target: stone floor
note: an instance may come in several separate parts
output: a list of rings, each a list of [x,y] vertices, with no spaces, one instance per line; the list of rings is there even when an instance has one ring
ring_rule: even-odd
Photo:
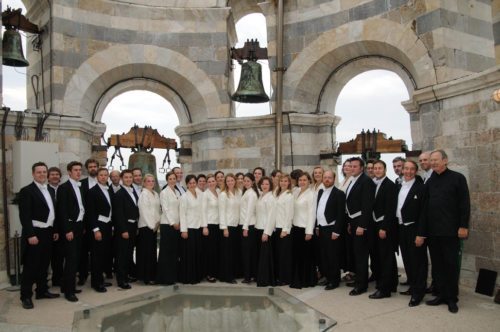
[[[460,311],[456,314],[449,313],[446,305],[431,307],[424,304],[413,308],[407,306],[410,297],[397,294],[390,298],[379,300],[368,299],[368,295],[372,289],[366,294],[356,297],[352,297],[348,295],[349,288],[343,285],[332,291],[324,291],[322,287],[309,288],[300,290],[283,287],[282,289],[338,322],[335,331],[405,331],[414,330],[437,331],[500,331],[500,305],[494,303],[491,297],[476,294],[471,289],[461,288],[459,307]],[[19,292],[9,290],[5,284],[0,291],[0,331],[6,332],[15,331],[35,331],[39,332],[52,331],[71,331],[74,312],[100,304],[109,303],[156,289],[161,286],[144,286],[134,282],[132,290],[121,290],[114,286],[109,287],[107,294],[99,294],[92,290],[89,285],[84,286],[83,292],[77,295],[81,301],[74,303],[68,302],[62,298],[50,300],[34,300],[35,310],[24,310],[19,300]],[[204,286],[229,286],[226,284],[219,283],[213,284],[203,283]],[[407,287],[399,286],[399,290],[403,290]]]

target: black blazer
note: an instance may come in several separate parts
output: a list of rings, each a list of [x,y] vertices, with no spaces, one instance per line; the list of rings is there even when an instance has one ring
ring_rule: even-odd
[[[394,227],[397,227],[396,217],[397,201],[397,188],[394,182],[392,182],[387,176],[382,182],[377,193],[374,201],[372,219],[377,229],[381,229],[386,231],[390,230],[394,230]],[[383,220],[375,223],[375,219],[381,218],[383,215]]]
[[[332,227],[332,231],[340,235],[345,223],[345,193],[335,187],[332,187],[332,190],[326,204],[324,215],[328,224],[335,221],[335,225]],[[321,197],[324,191],[323,189],[319,189],[317,202],[319,203]],[[316,222],[317,225],[317,219]]]
[[[81,184],[80,189],[82,193],[82,199],[84,200],[84,204],[87,204],[85,203],[89,190],[92,188],[89,188],[89,182],[88,178],[87,178],[80,180],[80,182]]]
[[[62,234],[65,234],[73,231],[74,227],[74,223],[76,222],[80,212],[80,210],[77,197],[70,180],[69,180],[59,186],[57,192],[57,197],[56,218],[59,224],[58,228]],[[83,194],[82,199],[83,201]]]
[[[127,232],[129,228],[129,224],[128,220],[139,220],[139,211],[138,207],[134,202],[132,198],[126,190],[126,189],[122,187],[112,197],[112,216],[113,222],[115,229],[115,234],[120,234],[124,232]]]
[[[423,207],[424,197],[424,186],[423,182],[416,179],[409,191],[406,197],[401,209],[401,213],[403,224],[407,224],[413,222],[418,225],[421,213]],[[398,186],[398,195],[401,188],[401,186]]]
[[[361,211],[361,216],[358,218],[350,219],[351,227],[361,227],[367,229],[371,223],[375,189],[375,185],[370,177],[363,173],[362,173],[350,190],[349,194],[346,199],[346,207],[351,215]]]
[[[33,181],[31,184],[22,188],[19,194],[19,215],[22,226],[22,237],[28,238],[36,235],[31,221],[35,220],[46,224],[50,211],[49,207],[41,191]],[[49,191],[53,203],[54,201],[53,192]]]
[[[89,225],[91,230],[99,227],[98,217],[101,215],[105,217],[110,217],[112,207],[111,206],[98,184],[89,190],[87,194],[86,205],[86,211],[85,211]],[[110,196],[110,200],[112,197],[112,189],[107,189]]]

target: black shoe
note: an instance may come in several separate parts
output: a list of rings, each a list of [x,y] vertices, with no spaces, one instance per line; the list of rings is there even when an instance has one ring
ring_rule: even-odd
[[[379,299],[391,297],[391,293],[388,293],[378,290],[376,292],[370,295],[369,296],[370,299]]]
[[[441,297],[434,297],[436,298],[426,301],[426,304],[432,306],[436,306],[442,304],[446,303],[445,302]]]
[[[144,284],[147,285],[155,285],[157,284],[153,281],[144,281]]]
[[[22,299],[21,301],[22,303],[22,307],[25,309],[33,309],[34,307],[32,300],[29,298],[25,298],[27,299]]]
[[[241,283],[250,284],[251,282],[251,280],[247,279],[245,279],[241,281]]]
[[[80,286],[84,285],[86,282],[87,278],[79,278],[77,284]]]
[[[136,282],[138,279],[134,277],[128,277],[128,282]]]
[[[376,280],[375,276],[373,275],[375,274],[371,274],[368,280],[368,282],[372,282]]]
[[[101,285],[104,287],[108,287],[112,286],[112,283],[108,282],[105,282]]]
[[[93,287],[94,290],[99,293],[103,293],[107,292],[107,289],[103,286],[99,286],[97,287]]]
[[[329,285],[328,283],[324,289],[327,290],[332,290],[338,288],[338,286],[340,285],[336,284],[329,283]]]
[[[237,284],[237,281],[233,279],[234,280],[227,281],[227,283],[232,284]]]
[[[70,293],[72,294],[65,294],[65,299],[70,302],[77,302],[78,300],[78,299],[75,295],[75,294]]]
[[[408,286],[409,284],[408,280],[404,282],[400,282],[399,284],[403,286]]]
[[[47,291],[42,294],[38,294],[36,295],[36,299],[51,299],[60,297],[60,294],[54,293],[52,293],[48,291]]]
[[[412,297],[411,298],[408,305],[410,306],[408,307],[414,307],[419,305],[421,301],[421,299],[416,298]]]
[[[210,283],[215,283],[216,282],[216,278],[212,277],[207,277],[206,280]]]
[[[411,292],[409,288],[408,290],[399,292],[401,295],[407,295],[407,296],[411,295]]]
[[[348,282],[347,281],[346,286],[351,287],[355,287],[356,285],[357,284],[353,281],[354,282]]]
[[[360,295],[366,292],[367,290],[366,288],[364,289],[355,288],[351,290],[349,294],[351,296],[355,296]]]
[[[118,284],[118,287],[122,289],[131,289],[131,286],[127,283],[120,284],[122,283]]]
[[[324,277],[320,278],[322,279],[319,279],[317,284],[320,286],[326,286],[328,284],[328,280]]]
[[[451,313],[457,313],[459,309],[458,308],[457,304],[453,301],[449,301],[448,304],[448,311]]]
[[[82,292],[82,290],[80,289],[75,289],[73,293],[74,294],[78,294]]]

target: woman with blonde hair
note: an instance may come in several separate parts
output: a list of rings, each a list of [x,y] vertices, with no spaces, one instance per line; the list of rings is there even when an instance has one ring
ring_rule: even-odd
[[[203,224],[207,225],[208,229],[208,236],[203,238],[204,271],[207,282],[215,282],[219,275],[220,255],[219,250],[221,230],[220,231],[219,210],[219,194],[217,191],[217,183],[214,174],[207,174],[207,187],[202,197],[202,212]]]
[[[143,188],[140,194],[138,202],[139,214],[137,246],[137,273],[138,279],[143,281],[147,285],[153,284],[156,279],[157,253],[157,230],[159,226],[161,217],[160,208],[160,199],[158,193],[155,192],[155,177],[151,174],[146,174],[143,178],[142,184]]]
[[[256,220],[256,209],[259,193],[255,181],[254,175],[248,172],[244,177],[244,187],[240,205],[240,221],[243,225],[242,238],[241,244],[243,272],[244,278],[243,283],[250,283],[251,281],[255,281],[256,277],[258,260],[258,248],[256,240],[255,226]]]
[[[256,222],[255,226],[258,252],[259,254],[257,276],[257,286],[262,287],[275,285],[273,253],[272,245],[270,240],[274,230],[275,210],[276,201],[273,192],[273,183],[270,177],[264,176],[259,183],[259,187],[261,194],[257,202],[256,213]]]

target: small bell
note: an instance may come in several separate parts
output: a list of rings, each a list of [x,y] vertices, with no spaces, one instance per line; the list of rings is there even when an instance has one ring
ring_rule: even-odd
[[[23,52],[21,40],[21,36],[19,32],[11,28],[7,28],[3,35],[3,39],[2,43],[3,49],[2,59],[3,65],[15,67],[25,67],[29,65],[29,62],[25,58]]]

